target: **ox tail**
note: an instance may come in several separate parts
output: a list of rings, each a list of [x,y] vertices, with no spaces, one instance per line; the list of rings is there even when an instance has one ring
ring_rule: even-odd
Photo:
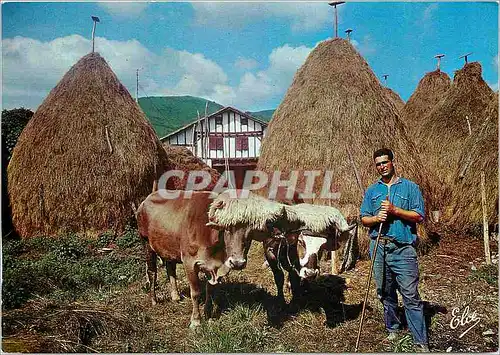
[[[137,208],[134,202],[131,202],[131,207],[135,216],[137,216]]]
[[[151,193],[153,193],[157,191],[158,191],[158,181],[157,168],[155,165],[154,172],[154,177],[152,191]]]

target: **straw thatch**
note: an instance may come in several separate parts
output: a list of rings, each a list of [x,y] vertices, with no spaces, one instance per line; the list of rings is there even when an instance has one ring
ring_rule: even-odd
[[[497,93],[492,99],[486,110],[481,124],[464,143],[458,166],[455,172],[455,182],[453,186],[451,204],[454,214],[450,222],[450,226],[458,230],[471,231],[480,231],[482,222],[481,185],[481,171],[485,172],[485,189],[486,193],[488,221],[490,225],[498,223],[498,108],[499,102]]]
[[[420,81],[417,87],[404,106],[402,110],[402,120],[406,123],[409,133],[411,134],[415,133],[425,116],[426,115],[442,100],[449,89],[451,85],[451,80],[447,74],[439,70],[435,70],[426,74]]]
[[[174,146],[164,142],[163,146],[169,158],[169,163],[168,170],[182,170],[185,174],[182,180],[177,177],[172,177],[173,183],[172,188],[176,190],[185,190],[189,173],[193,171],[205,171],[210,175],[211,179],[210,184],[203,190],[210,191],[214,188],[217,182],[220,177],[220,173],[216,169],[211,168],[200,159],[194,156],[192,152],[188,148],[181,146]]]
[[[383,87],[383,91],[384,90],[389,101],[395,108],[398,113],[401,113],[403,108],[405,105],[405,103],[397,93],[388,87]]]
[[[291,205],[286,205],[284,206],[286,214],[288,220],[295,222],[298,222],[306,229],[316,233],[323,233],[332,226],[335,226],[341,232],[348,230],[349,226],[346,220],[339,210],[333,207],[301,203],[303,204]]]
[[[442,100],[423,119],[416,133],[417,143],[428,166],[435,184],[437,194],[436,198],[441,204],[440,208],[444,209],[443,218],[448,219],[450,211],[446,206],[449,202],[450,190],[454,177],[455,168],[461,158],[464,144],[469,135],[468,120],[472,131],[476,130],[481,123],[484,110],[491,100],[493,92],[481,77],[481,65],[475,61],[466,65],[460,70],[456,72],[452,85]]]
[[[267,230],[267,223],[276,221],[285,216],[284,205],[280,203],[270,200],[245,190],[241,190],[227,189],[216,197],[211,204],[208,212],[209,220],[217,224],[226,228],[240,224],[248,225],[252,229],[264,231]]]
[[[83,57],[65,75],[40,106],[20,136],[8,168],[9,191],[15,228],[22,237],[41,235],[54,235],[68,231],[94,233],[109,229],[122,230],[133,213],[132,202],[137,205],[150,193],[154,180],[168,163],[166,154],[145,116],[103,58],[96,52]]]
[[[388,146],[394,150],[398,173],[417,182],[428,197],[428,183],[414,143],[408,138],[405,128],[393,106],[389,104],[383,88],[366,62],[349,42],[338,38],[320,43],[311,53],[304,64],[298,71],[284,99],[276,111],[271,121],[261,149],[258,168],[271,173],[278,169],[284,172],[292,170],[332,170],[332,190],[341,194],[339,201],[333,201],[333,205],[337,207],[348,217],[352,214],[358,214],[363,194],[355,176],[357,169],[362,187],[366,188],[378,178],[372,156],[375,149]],[[301,174],[298,185],[304,189],[306,178]],[[322,185],[317,183],[313,192],[319,193]],[[315,204],[324,202],[315,199]],[[357,208],[348,210],[352,205]],[[322,182],[322,176],[316,180]]]

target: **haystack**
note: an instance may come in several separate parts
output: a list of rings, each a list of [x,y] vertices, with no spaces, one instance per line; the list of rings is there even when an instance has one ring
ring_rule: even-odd
[[[41,235],[55,235],[66,232],[85,232],[92,234],[109,229],[122,230],[133,215],[132,202],[137,205],[150,193],[154,180],[168,163],[166,154],[145,116],[103,58],[96,52],[83,57],[65,75],[40,106],[20,136],[8,168],[9,194],[11,201],[14,227],[22,237]]]
[[[420,81],[417,87],[404,106],[402,110],[402,119],[406,124],[410,134],[414,134],[422,122],[424,117],[434,108],[445,95],[451,85],[451,80],[447,74],[439,70],[435,70],[426,74]]]
[[[399,114],[401,113],[403,108],[405,105],[405,103],[397,93],[388,87],[383,87],[383,88],[390,103],[394,105],[396,110]]]
[[[459,163],[455,172],[455,179],[452,191],[451,205],[454,213],[450,221],[450,227],[459,230],[470,232],[477,232],[482,230],[481,178],[481,171],[485,172],[485,187],[487,203],[488,224],[492,225],[498,222],[498,122],[498,108],[499,102],[497,93],[493,97],[484,114],[478,126],[471,136],[466,139],[460,157]]]
[[[208,172],[211,178],[211,183],[203,190],[209,191],[213,190],[221,174],[216,170],[210,167],[192,153],[188,148],[180,146],[175,146],[164,143],[163,146],[169,158],[169,163],[168,170],[182,170],[185,174],[182,180],[176,177],[172,177],[173,183],[173,188],[177,190],[185,190],[188,177],[188,174],[192,171],[204,171]]]
[[[462,155],[464,145],[471,132],[475,132],[481,124],[483,112],[492,99],[493,92],[481,77],[482,70],[480,63],[473,62],[465,65],[461,70],[456,72],[452,85],[443,98],[423,119],[419,125],[416,134],[416,140],[422,152],[422,156],[429,168],[436,190],[436,200],[441,201],[441,209],[445,220],[449,217],[450,211],[448,207],[451,186],[455,177],[454,173]]]
[[[394,107],[388,102],[385,91],[367,63],[350,43],[338,38],[321,42],[311,53],[304,64],[295,75],[294,80],[285,97],[273,116],[261,149],[258,168],[269,173],[279,170],[286,172],[293,170],[332,170],[332,191],[340,192],[340,199],[331,201],[332,206],[339,208],[347,218],[359,215],[359,210],[363,196],[361,187],[365,189],[379,177],[375,169],[372,156],[375,150],[384,147],[391,147],[394,151],[398,174],[417,182],[423,191],[428,207],[432,205],[430,190],[424,167],[419,158],[419,153],[414,143],[408,136],[404,125]],[[323,180],[320,176],[313,192],[320,193]],[[301,176],[298,184],[302,189],[305,185],[305,177]],[[328,203],[317,198],[313,203]]]

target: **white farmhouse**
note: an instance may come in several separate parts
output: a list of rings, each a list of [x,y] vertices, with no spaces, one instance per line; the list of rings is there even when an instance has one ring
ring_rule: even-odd
[[[195,119],[190,123],[179,129],[161,138],[162,143],[179,146],[183,146],[191,150],[193,154],[201,159],[208,165],[222,173],[226,171],[233,171],[235,179],[235,187],[242,188],[245,172],[256,168],[262,140],[266,132],[267,122],[261,120],[251,116],[232,107],[225,107],[220,110],[206,117]]]

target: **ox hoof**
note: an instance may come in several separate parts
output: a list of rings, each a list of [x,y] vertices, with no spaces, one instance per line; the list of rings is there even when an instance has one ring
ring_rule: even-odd
[[[190,325],[189,323],[189,328],[192,329],[196,329],[201,325],[201,321],[199,320],[191,320]]]
[[[157,305],[157,301],[155,299],[151,299],[151,302],[152,306],[156,306]]]

